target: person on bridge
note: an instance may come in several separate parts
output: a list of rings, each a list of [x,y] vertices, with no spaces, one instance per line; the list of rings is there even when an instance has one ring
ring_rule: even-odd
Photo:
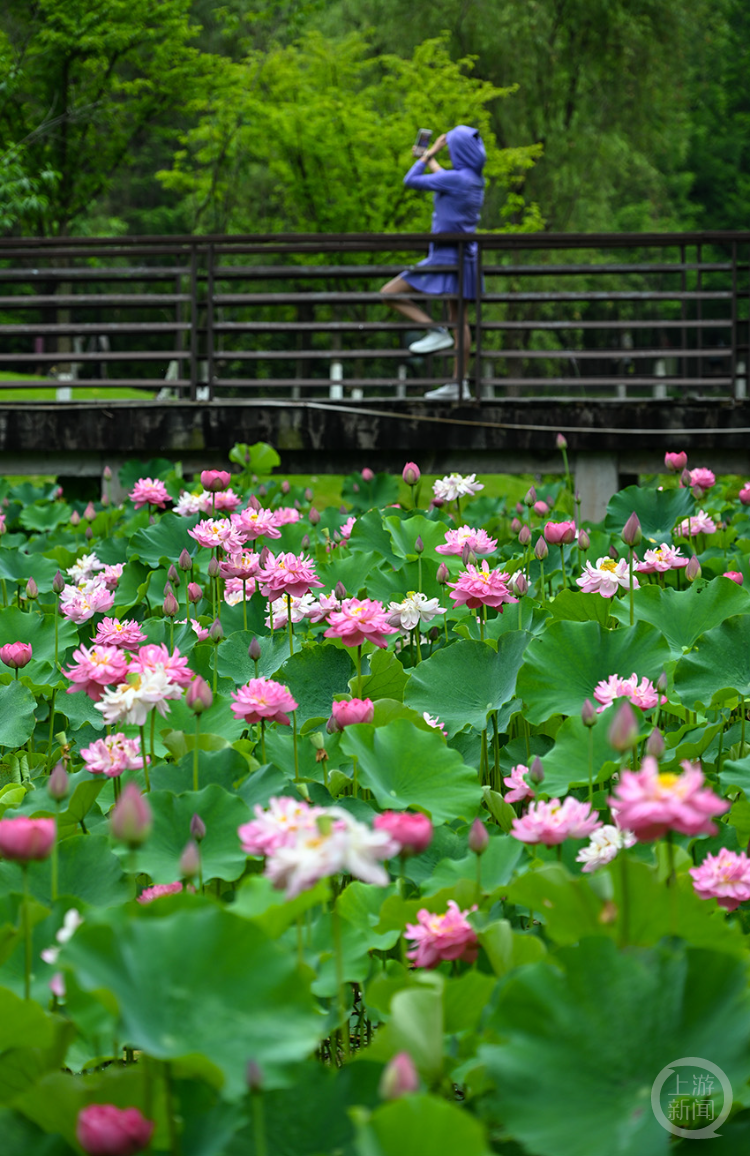
[[[486,151],[478,130],[465,125],[459,125],[442,135],[415,162],[404,178],[406,187],[434,192],[434,206],[431,233],[472,233],[476,231],[483,201],[485,180],[482,173],[486,160]],[[380,292],[387,301],[389,294],[406,294],[412,289],[429,294],[458,294],[458,276],[456,272],[431,272],[431,266],[456,265],[458,261],[458,245],[432,243],[427,257],[383,286]],[[390,300],[389,304],[403,315],[428,329],[427,336],[409,345],[410,353],[425,354],[452,348],[455,340],[447,329],[434,322],[424,310],[413,302]],[[444,400],[468,399],[472,396],[466,376],[471,336],[465,315],[462,365],[456,355],[454,362],[455,381],[425,393],[427,399]],[[476,242],[468,242],[464,248],[463,296],[465,300],[475,300],[477,287]],[[434,158],[447,145],[453,169],[443,169]],[[455,324],[458,320],[458,302],[451,299],[448,303],[450,320]],[[419,150],[414,145],[413,152],[417,155]]]

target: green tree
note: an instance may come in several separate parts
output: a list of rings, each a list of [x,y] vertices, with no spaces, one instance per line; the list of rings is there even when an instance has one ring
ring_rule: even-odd
[[[457,123],[472,123],[480,129],[488,148],[487,177],[499,194],[500,207],[495,219],[485,219],[485,227],[513,222],[515,228],[540,228],[542,221],[535,205],[526,203],[515,190],[542,151],[539,145],[500,149],[494,136],[490,109],[513,93],[474,76],[472,58],[451,59],[444,37],[420,43],[408,59],[394,54],[374,56],[367,38],[358,32],[334,41],[312,32],[293,45],[250,54],[223,74],[222,85],[202,110],[196,127],[187,132],[171,169],[158,173],[166,188],[181,194],[188,203],[192,229],[212,231],[370,231],[429,230],[430,201],[403,188],[401,177],[412,162],[411,148],[418,126],[432,123],[438,132]]]

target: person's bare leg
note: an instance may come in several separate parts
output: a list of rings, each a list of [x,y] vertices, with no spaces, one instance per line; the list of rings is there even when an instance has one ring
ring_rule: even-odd
[[[434,327],[438,324],[422,309],[413,302],[389,299],[390,294],[407,294],[415,291],[412,286],[400,277],[396,277],[381,288],[380,292],[384,302],[407,318],[416,322],[421,326],[429,329]]]
[[[466,306],[464,306],[463,347],[463,364],[459,367],[458,340],[458,335],[456,331],[456,354],[453,364],[454,377],[459,384],[466,378],[470,355],[471,343],[471,332],[466,312]],[[458,302],[449,300],[448,305],[450,320],[455,324],[458,320]]]

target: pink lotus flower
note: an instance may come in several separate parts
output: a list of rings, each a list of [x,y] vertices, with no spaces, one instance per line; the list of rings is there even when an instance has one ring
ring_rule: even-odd
[[[369,698],[364,700],[354,698],[347,700],[332,702],[332,717],[337,725],[336,730],[343,730],[346,726],[363,723],[372,723],[374,715],[374,704]]]
[[[415,967],[436,968],[441,961],[463,960],[473,964],[478,954],[478,940],[476,932],[469,922],[468,917],[471,912],[477,910],[476,906],[462,912],[454,900],[448,900],[448,911],[441,916],[421,908],[417,913],[418,924],[407,924],[403,935],[417,944],[416,949],[406,953],[407,957],[413,960]]]
[[[224,585],[224,600],[227,604],[232,606],[240,604],[245,600],[249,600],[255,592],[257,588],[257,584],[254,578],[244,579],[231,577],[226,579]],[[267,618],[266,624],[270,625]],[[283,622],[286,623],[286,617]]]
[[[121,620],[105,617],[98,625],[94,641],[96,645],[111,646],[129,650],[136,650],[142,643],[146,642],[147,636],[142,632],[138,623],[132,620]]]
[[[722,846],[717,855],[708,854],[699,867],[690,869],[695,891],[701,899],[717,898],[719,905],[732,912],[742,903],[750,899],[750,861],[745,852],[733,852]]]
[[[150,805],[134,782],[127,782],[110,815],[110,826],[113,837],[127,844],[131,847],[139,846],[149,837],[153,823],[153,815]]]
[[[376,816],[373,825],[376,830],[386,831],[398,845],[400,856],[408,857],[421,854],[431,843],[433,835],[433,826],[431,821],[425,814],[417,813],[387,811]]]
[[[659,694],[651,681],[643,677],[639,685],[637,674],[633,673],[627,680],[615,674],[609,676],[607,680],[599,681],[592,695],[600,705],[597,709],[597,713],[601,713],[609,707],[619,697],[629,698],[633,704],[644,710],[650,709],[659,704]],[[667,701],[666,697],[662,696],[662,703]]]
[[[147,904],[161,897],[179,893],[183,890],[183,883],[178,881],[167,884],[157,884],[144,889],[138,897],[137,901],[142,904]]]
[[[681,473],[686,467],[688,458],[686,453],[683,451],[678,453],[670,452],[665,453],[664,461],[667,468],[670,472]]]
[[[0,856],[8,860],[24,863],[46,859],[51,852],[56,836],[56,824],[54,819],[39,818],[33,819],[22,816],[12,818],[4,818],[0,820]]]
[[[237,527],[230,519],[225,518],[209,519],[200,520],[193,529],[188,529],[188,534],[203,547],[209,549],[220,548],[229,554],[237,553],[242,549],[245,539]]]
[[[291,725],[287,712],[296,710],[298,705],[286,686],[263,677],[251,679],[245,686],[231,692],[231,697],[234,701],[231,705],[231,709],[236,719],[241,719],[248,724],[257,723],[263,720]]]
[[[630,589],[630,577],[628,563],[624,558],[617,561],[607,557],[598,558],[596,568],[590,562],[586,562],[584,573],[575,581],[584,593],[597,593],[606,598],[612,598],[619,588]],[[632,581],[633,589],[639,588],[639,583],[634,573]]]
[[[311,592],[298,597],[290,597],[289,601],[284,597],[277,598],[270,605],[273,612],[273,629],[277,630],[286,627],[290,619],[295,624],[300,622],[315,612],[318,605],[317,601]],[[265,623],[270,629],[271,625],[271,617],[270,612],[265,617]],[[225,595],[227,602],[232,600]],[[228,584],[237,580],[228,580]]]
[[[128,669],[128,661],[121,649],[113,646],[94,645],[90,648],[82,646],[73,652],[74,666],[61,672],[76,685],[68,688],[67,694],[83,691],[95,702],[99,701],[107,685],[119,683],[125,679]]]
[[[101,739],[97,739],[89,746],[82,749],[80,753],[88,771],[95,774],[102,773],[108,777],[118,777],[126,770],[134,770],[143,768],[143,759],[140,748],[140,738],[128,739],[124,733],[118,732]]]
[[[260,554],[250,550],[241,550],[235,553],[230,554],[221,561],[219,566],[220,574],[225,578],[235,578],[247,580],[253,577],[258,571],[260,564]]]
[[[433,492],[436,500],[440,502],[453,501],[465,496],[472,496],[484,488],[484,484],[476,481],[476,475],[474,474],[464,477],[457,473],[453,473],[433,483]]]
[[[244,541],[253,541],[260,537],[280,538],[281,532],[277,527],[274,512],[267,509],[250,507],[232,516],[232,522],[242,535]]]
[[[109,591],[115,591],[124,570],[124,562],[104,566],[101,574],[104,584]]]
[[[298,597],[308,592],[314,587],[322,587],[323,583],[318,579],[311,559],[303,554],[298,556],[292,553],[283,553],[270,558],[266,566],[258,571],[257,580],[265,597],[273,601],[286,594]]]
[[[393,1056],[385,1068],[379,1084],[379,1093],[382,1099],[390,1101],[417,1091],[419,1087],[419,1076],[413,1060],[408,1052],[402,1051]]]
[[[343,540],[346,541],[350,538],[352,531],[357,520],[355,516],[350,516],[342,525],[339,530],[340,535]]]
[[[414,486],[420,480],[421,472],[418,466],[413,462],[407,462],[403,468],[402,475],[402,479],[407,485]]]
[[[375,475],[371,468],[365,466],[361,471],[361,476],[364,481],[369,482],[374,479]]]
[[[670,546],[666,544],[662,544],[655,549],[649,549],[645,551],[644,560],[636,563],[634,568],[640,573],[662,573],[672,569],[678,569],[687,566],[688,560],[682,553],[679,547]]]
[[[605,824],[592,833],[590,845],[580,850],[576,857],[576,861],[584,864],[582,871],[586,873],[590,873],[611,862],[623,848],[628,848],[634,845],[636,839],[632,832],[620,830],[617,826],[610,824]]]
[[[700,533],[710,534],[716,532],[717,526],[713,519],[703,510],[699,510],[698,512],[685,519],[676,526],[673,532],[673,535],[684,537],[696,536]]]
[[[76,585],[92,580],[97,573],[105,569],[105,564],[100,561],[94,552],[81,555],[72,566],[66,569],[66,574],[71,577]]]
[[[704,468],[697,468],[690,471],[690,482],[691,486],[698,486],[704,491],[709,489],[715,485],[715,474],[710,469]]]
[[[436,547],[436,552],[444,555],[461,556],[467,547],[477,556],[491,554],[497,547],[497,540],[489,537],[484,529],[476,529],[464,524],[460,529],[446,531],[445,538],[445,543]]]
[[[724,572],[723,576],[729,579],[739,585],[743,585],[744,578],[741,572],[735,571],[731,571]]]
[[[432,716],[425,710],[422,715],[425,722],[433,729],[440,731],[444,736],[447,734],[445,726],[437,716]]]
[[[299,521],[301,516],[299,510],[294,507],[280,507],[273,511],[273,520],[276,527],[295,523]]]
[[[646,756],[638,773],[624,770],[609,802],[619,827],[632,831],[640,842],[661,838],[669,829],[691,836],[704,834],[713,835],[718,831],[710,816],[721,815],[729,809],[729,803],[721,799],[709,788],[704,787],[704,776],[699,765],[682,761],[683,774],[659,773],[656,759]]]
[[[65,586],[60,597],[59,607],[62,615],[79,625],[93,617],[96,613],[105,612],[111,609],[114,604],[115,598],[114,592],[108,589],[103,579],[84,583],[82,589],[69,585]]]
[[[145,671],[141,674],[131,668],[125,681],[114,687],[107,688],[95,708],[101,712],[106,724],[130,723],[140,727],[144,725],[149,713],[153,708],[164,717],[169,711],[168,701],[182,698],[182,687],[162,668]]]
[[[576,526],[574,521],[565,521],[558,523],[546,522],[543,532],[544,537],[548,544],[553,545],[560,545],[569,544],[575,541],[576,537]]]
[[[184,656],[176,649],[171,654],[166,644],[149,644],[143,646],[133,658],[130,664],[129,671],[142,674],[163,671],[171,682],[182,688],[188,687],[193,677],[193,673],[188,666],[188,658]]]
[[[133,489],[128,496],[134,502],[136,511],[146,505],[163,508],[171,499],[162,481],[149,478],[142,478],[136,482]]]
[[[466,570],[460,574],[456,582],[446,584],[454,590],[451,596],[454,608],[465,604],[468,608],[475,609],[483,605],[498,608],[502,614],[502,604],[515,603],[519,600],[512,595],[507,585],[510,581],[510,575],[497,569],[491,571],[485,560],[479,568],[469,564]]]
[[[345,646],[359,646],[369,641],[384,649],[387,644],[385,636],[396,633],[396,629],[390,624],[386,610],[378,600],[350,598],[342,601],[340,610],[331,612],[328,617],[329,625],[323,637],[340,638]]]
[[[238,831],[243,851],[248,855],[259,856],[270,856],[280,847],[292,844],[296,841],[299,832],[317,830],[316,821],[319,816],[325,813],[323,808],[312,806],[303,801],[287,797],[271,797],[266,811],[259,803],[254,806],[255,819],[241,826]]]
[[[0,647],[0,661],[10,668],[15,670],[23,668],[31,661],[32,655],[32,645],[18,641],[18,642],[6,644]]]
[[[205,490],[212,493],[216,493],[226,489],[231,480],[230,472],[217,470],[203,470],[200,476],[201,484]]]
[[[337,597],[335,591],[330,594],[321,594],[309,604],[306,612],[306,616],[311,623],[317,623],[327,619],[330,613],[340,609],[341,603]]]
[[[235,512],[240,505],[242,500],[230,487],[225,490],[214,494],[213,495],[212,509],[231,514]]]
[[[503,779],[504,784],[511,789],[507,791],[504,797],[507,803],[511,803],[522,800],[526,798],[533,798],[535,794],[524,777],[529,774],[529,768],[521,763],[512,767],[511,771],[509,776]]]
[[[521,841],[531,844],[557,845],[569,838],[581,839],[587,837],[601,825],[597,812],[592,810],[589,802],[581,802],[569,795],[562,802],[556,797],[547,802],[543,800],[530,804],[526,813],[521,817],[513,820],[511,834]]]
[[[147,1147],[151,1139],[155,1126],[154,1122],[145,1118],[136,1107],[121,1109],[111,1104],[92,1104],[79,1111],[76,1127],[76,1139],[88,1156],[135,1156]]]
[[[750,505],[750,483],[747,483],[739,492],[739,498],[740,502],[744,505]]]

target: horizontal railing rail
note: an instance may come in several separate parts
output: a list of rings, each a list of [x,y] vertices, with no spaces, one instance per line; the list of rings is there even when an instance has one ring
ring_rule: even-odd
[[[452,378],[453,350],[419,358],[407,348],[422,331],[387,306],[379,287],[424,256],[434,236],[393,234],[19,238],[0,238],[0,395],[19,390],[30,399],[43,386],[104,388],[110,396],[126,387],[204,402],[219,397],[364,398],[373,402],[409,399]],[[444,234],[439,240],[456,246],[457,262],[440,266],[462,285],[467,242],[476,242],[480,292],[476,301],[446,294],[413,297],[454,335],[460,360],[466,319],[472,338],[471,390],[477,401],[508,397],[722,398],[746,396],[750,333],[750,231],[646,234]],[[456,304],[457,320],[447,317],[449,302]]]

